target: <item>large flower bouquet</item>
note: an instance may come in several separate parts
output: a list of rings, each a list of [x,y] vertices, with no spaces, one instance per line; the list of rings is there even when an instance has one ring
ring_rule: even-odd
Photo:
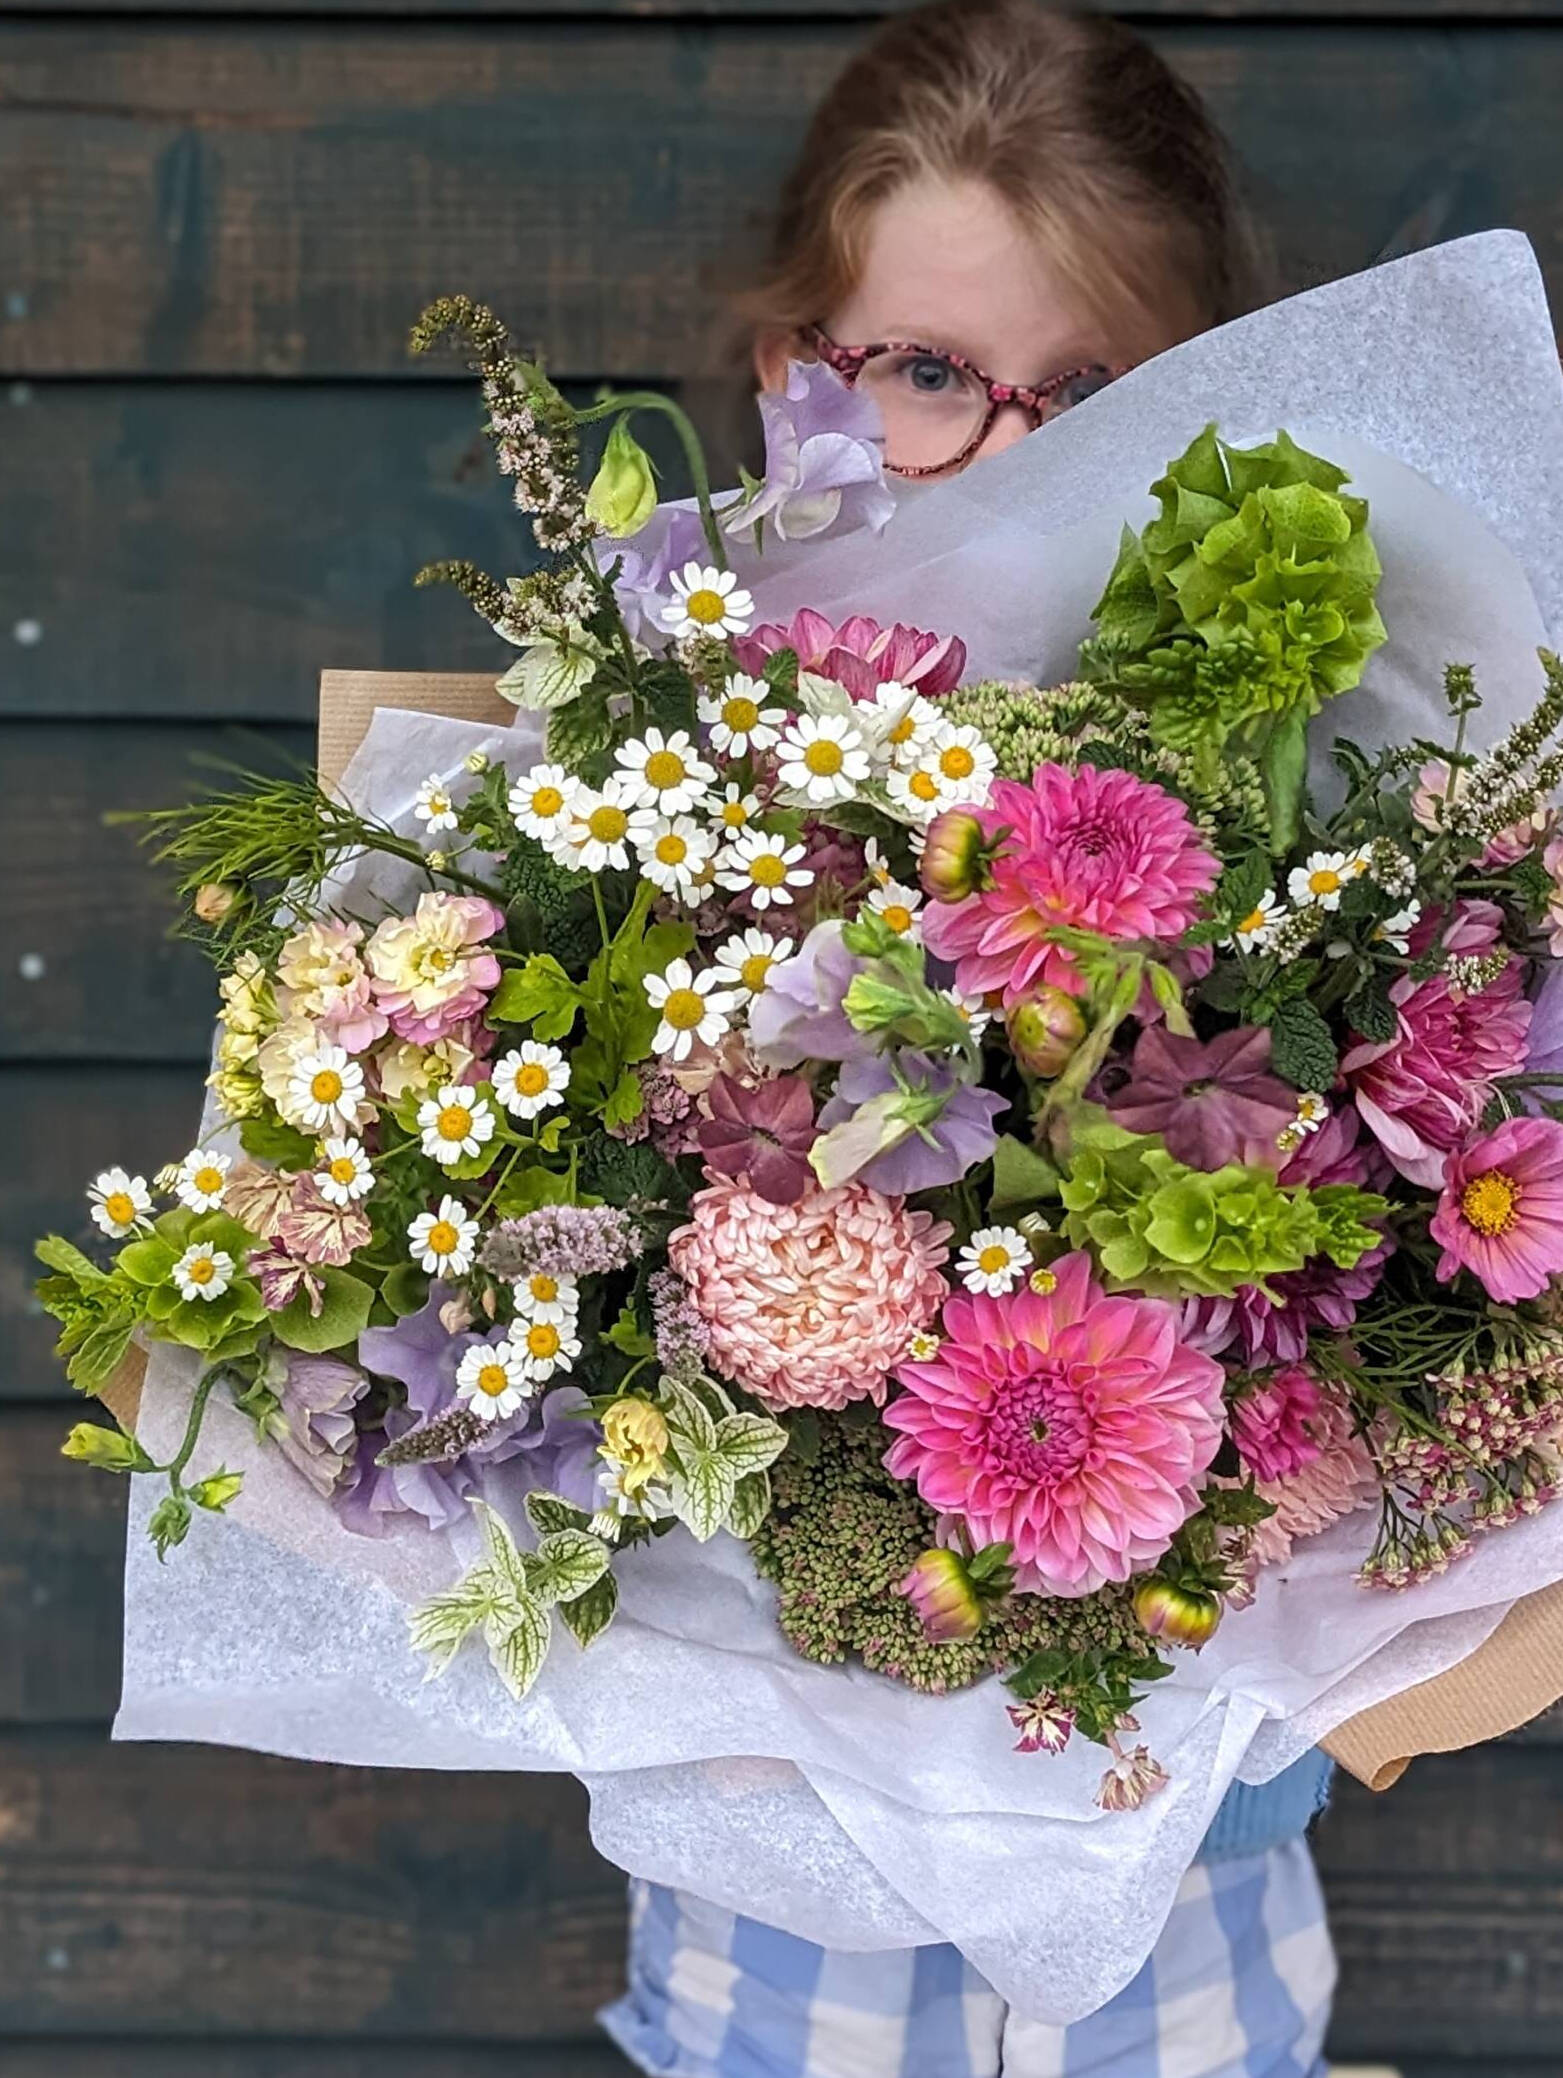
[[[534,724],[525,762],[478,755],[421,785],[412,828],[396,828],[304,779],[263,779],[147,821],[222,976],[213,1106],[201,1144],[152,1180],[106,1169],[89,1193],[107,1264],[52,1236],[41,1291],[75,1383],[102,1385],[134,1342],[182,1345],[201,1363],[183,1443],[162,1463],[130,1434],[82,1424],[70,1454],[167,1485],[149,1525],[161,1553],[236,1499],[240,1476],[202,1456],[209,1397],[227,1396],[356,1534],[450,1537],[478,1518],[482,1556],[411,1618],[434,1673],[477,1637],[517,1698],[540,1677],[559,1621],[584,1647],[614,1618],[624,1556],[666,1536],[746,1539],[795,1651],[940,1692],[1000,1673],[1023,1752],[1094,1739],[1110,1750],[1098,1801],[1133,1808],[1166,1781],[1132,1714],[1142,1690],[1242,1613],[1263,1570],[1354,1510],[1378,1512],[1363,1587],[1407,1589],[1552,1496],[1559,1480],[1563,1352],[1550,1281],[1563,1269],[1563,992],[1545,964],[1563,929],[1550,798],[1563,769],[1563,666],[1542,655],[1534,713],[1485,756],[1465,748],[1477,689],[1456,662],[1441,688],[1449,737],[1370,752],[1337,738],[1333,807],[1306,788],[1308,735],[1385,639],[1368,511],[1339,470],[1286,437],[1241,449],[1204,429],[1154,488],[1158,516],[1124,538],[1069,684],[968,682],[958,635],[802,613],[761,624],[728,554],[885,522],[874,428],[829,370],[799,369],[767,410],[766,474],[717,500],[680,415],[696,498],[664,508],[630,422],[647,395],[573,409],[485,311],[457,300],[428,312],[416,343],[460,331],[476,351],[491,435],[545,560],[520,580],[442,565],[519,655],[499,687]],[[385,900],[366,858],[422,891]],[[607,424],[599,460],[582,466],[582,429]]]

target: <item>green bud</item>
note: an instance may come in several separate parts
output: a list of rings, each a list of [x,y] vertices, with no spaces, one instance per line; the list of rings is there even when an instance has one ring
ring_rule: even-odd
[[[1141,1586],[1133,1599],[1136,1618],[1148,1635],[1199,1651],[1219,1626],[1222,1612],[1219,1598],[1204,1589],[1183,1588],[1161,1577],[1152,1577]]]
[[[160,1562],[166,1558],[169,1549],[182,1543],[186,1539],[192,1518],[191,1508],[187,1500],[171,1495],[162,1501],[149,1520],[147,1533],[155,1545]]]
[[[85,1422],[74,1425],[62,1448],[62,1456],[118,1473],[144,1472],[155,1469],[154,1462],[134,1438],[120,1431]]]
[[[928,1639],[937,1645],[975,1638],[983,1623],[983,1603],[967,1566],[957,1551],[936,1548],[923,1551],[896,1589],[912,1603]]]
[[[1076,997],[1055,986],[1043,984],[1010,1010],[1007,1021],[1009,1041],[1016,1060],[1025,1071],[1048,1080],[1059,1075],[1072,1059],[1086,1034],[1085,1021]]]
[[[199,1507],[214,1512],[221,1512],[237,1495],[243,1486],[243,1474],[224,1469],[203,1479],[188,1490],[190,1498]]]
[[[641,530],[658,503],[651,460],[630,431],[627,418],[620,417],[613,425],[596,475],[587,494],[586,513],[604,533],[614,538],[626,538]]]

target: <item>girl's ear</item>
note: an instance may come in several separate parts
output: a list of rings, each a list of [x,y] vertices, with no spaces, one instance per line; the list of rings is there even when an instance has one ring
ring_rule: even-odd
[[[754,368],[761,391],[779,391],[785,389],[788,360],[793,357],[794,338],[786,332],[771,328],[757,333],[753,354]]]

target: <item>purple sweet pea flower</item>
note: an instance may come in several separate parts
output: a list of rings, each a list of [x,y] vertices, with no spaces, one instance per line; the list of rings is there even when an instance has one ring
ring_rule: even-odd
[[[757,399],[765,436],[764,480],[759,490],[723,523],[730,537],[759,536],[762,526],[780,541],[809,539],[865,528],[881,531],[895,510],[895,497],[885,483],[883,465],[884,430],[881,414],[870,396],[849,386],[825,362],[789,363],[785,390],[765,392]]]
[[[368,1389],[369,1379],[359,1367],[337,1355],[286,1350],[284,1372],[276,1384],[283,1425],[270,1431],[280,1451],[322,1496],[331,1494],[346,1474],[356,1455],[357,1434],[352,1408]]]
[[[816,1145],[816,1168],[823,1183],[836,1184],[855,1179],[886,1195],[901,1196],[954,1183],[991,1155],[998,1139],[994,1119],[1009,1106],[1007,1097],[963,1081],[954,1063],[917,1052],[902,1052],[894,1060],[882,1055],[843,1064],[835,1093],[820,1113],[820,1128],[841,1132],[830,1153],[822,1141]],[[919,1100],[927,1100],[928,1114],[920,1130],[906,1121],[918,1112]]]
[[[1556,1078],[1556,1087],[1531,1087],[1524,1092],[1525,1109],[1540,1113],[1544,1099],[1563,1099],[1563,964],[1549,964],[1533,1004],[1524,1067],[1525,1074]]]
[[[749,1007],[749,1037],[757,1058],[765,1067],[787,1070],[808,1061],[842,1061],[865,1058],[874,1051],[873,1040],[853,1027],[842,1005],[849,985],[866,963],[849,952],[844,944],[839,918],[815,925],[792,957],[770,968],[765,988]]]
[[[642,530],[623,541],[602,539],[592,545],[598,568],[605,572],[620,565],[614,592],[632,637],[660,643],[667,638],[660,620],[660,609],[672,599],[670,575],[692,560],[704,563],[710,554],[698,512],[692,505],[666,504],[659,506]]]

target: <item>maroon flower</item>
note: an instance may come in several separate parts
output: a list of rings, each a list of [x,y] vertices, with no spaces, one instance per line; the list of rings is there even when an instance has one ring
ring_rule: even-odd
[[[758,1195],[777,1205],[800,1201],[814,1179],[807,1157],[816,1137],[813,1102],[808,1083],[796,1076],[776,1077],[750,1089],[723,1073],[714,1080],[705,1097],[711,1115],[699,1125],[700,1146],[708,1169],[735,1179],[745,1178]]]
[[[1270,1072],[1270,1033],[1264,1028],[1237,1028],[1208,1041],[1175,1035],[1159,1024],[1143,1031],[1133,1053],[1130,1081],[1107,1100],[1114,1119],[1131,1132],[1161,1135],[1171,1156],[1193,1169],[1214,1170],[1234,1162],[1280,1167],[1282,1156],[1276,1140],[1297,1114],[1297,1094]]]

